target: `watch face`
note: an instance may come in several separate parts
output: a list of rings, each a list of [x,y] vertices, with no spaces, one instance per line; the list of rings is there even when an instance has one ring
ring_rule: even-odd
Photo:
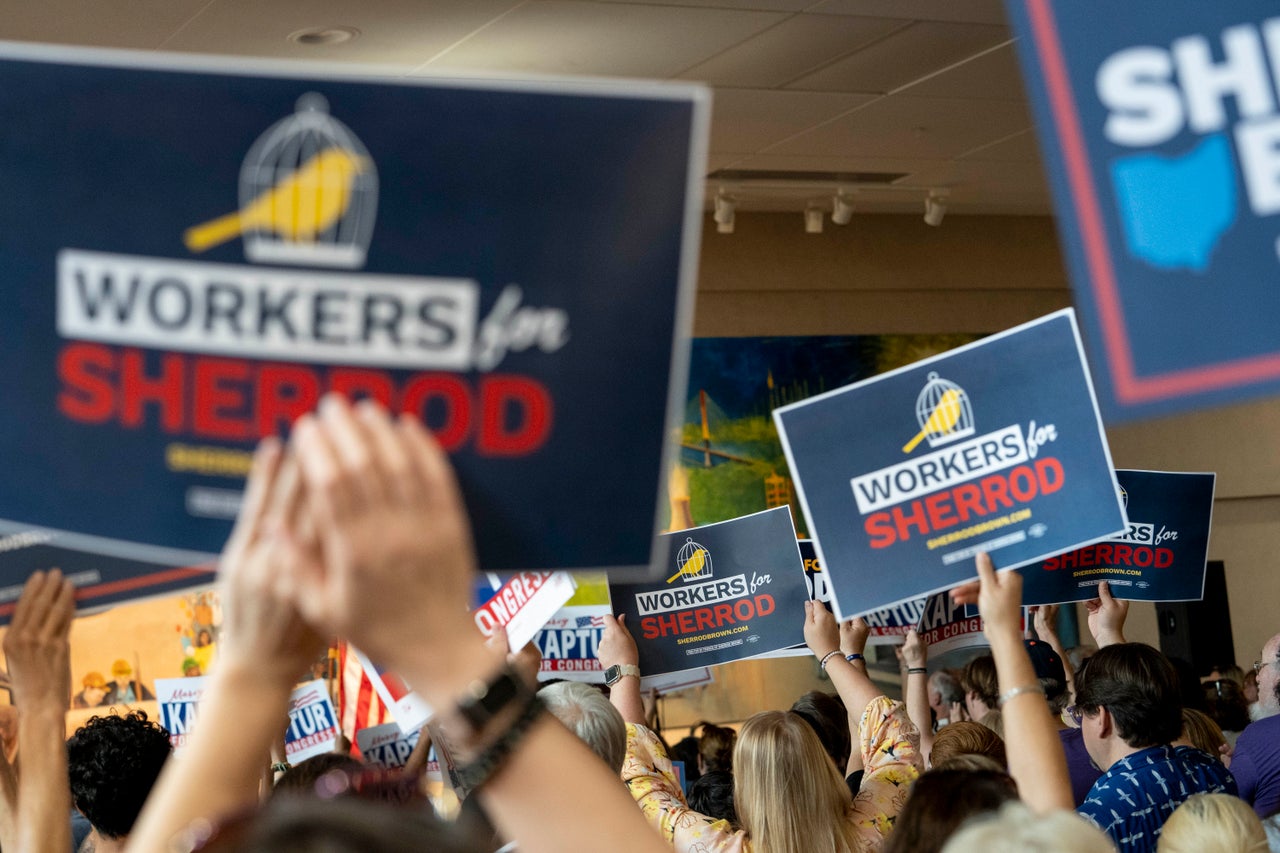
[[[606,669],[605,674],[605,682],[607,686],[611,686],[621,678],[621,669],[619,665],[613,665]]]

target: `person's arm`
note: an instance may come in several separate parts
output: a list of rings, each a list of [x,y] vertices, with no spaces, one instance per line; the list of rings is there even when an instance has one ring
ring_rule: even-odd
[[[296,680],[325,647],[325,641],[302,621],[291,601],[289,563],[298,558],[297,550],[282,528],[297,499],[297,481],[293,471],[282,470],[282,451],[277,441],[265,439],[255,455],[241,514],[220,560],[219,575],[225,626],[217,665],[213,667],[200,706],[199,721],[191,733],[181,760],[167,763],[128,840],[129,853],[159,853],[170,849],[172,839],[199,818],[214,820],[257,800],[262,764],[287,717],[289,698]]]
[[[617,618],[611,615],[605,615],[605,626],[597,651],[597,657],[603,669],[607,670],[614,665],[638,665],[638,650],[634,639],[625,624],[625,615]],[[624,676],[610,687],[610,701],[619,712],[626,723],[646,725],[646,718],[639,676]]]
[[[438,725],[464,765],[511,731],[511,717],[522,712],[505,706],[478,731],[462,719],[459,703],[477,684],[491,682],[504,667],[503,656],[487,649],[468,613],[476,564],[468,521],[448,457],[419,421],[406,415],[393,424],[380,407],[365,401],[354,411],[342,399],[326,397],[319,418],[303,417],[294,432],[296,451],[306,485],[307,506],[319,535],[318,560],[299,565],[298,589],[307,593],[298,600],[310,622],[351,640],[374,659],[398,671],[437,711]],[[545,712],[533,721],[475,792],[499,831],[526,853],[585,853],[599,850],[603,838],[616,853],[670,853],[615,775],[577,737]],[[557,820],[568,802],[574,804],[574,821]]]
[[[1113,598],[1108,582],[1104,581],[1098,585],[1099,598],[1084,603],[1088,612],[1088,623],[1090,631],[1099,648],[1126,642],[1123,632],[1123,628],[1129,608],[1129,601]]]
[[[927,651],[927,644],[913,627],[908,632],[901,650],[903,660],[907,667],[905,700],[908,716],[920,732],[921,754],[926,761],[931,753],[934,738],[928,692]]]
[[[1057,623],[1059,605],[1043,605],[1033,608],[1035,632],[1039,639],[1047,643],[1059,657],[1064,669],[1068,705],[1075,704],[1075,671],[1058,634]]]
[[[849,721],[851,737],[856,741],[859,736],[859,729],[867,706],[884,693],[868,677],[864,657],[848,662],[846,655],[863,655],[869,629],[864,620],[859,618],[840,624],[821,602],[806,601],[804,635],[807,646],[819,661],[826,660],[825,671],[845,704]],[[851,749],[849,762],[845,772],[846,777],[864,768],[864,757],[858,749]]]
[[[6,827],[0,838],[11,849],[23,851],[71,849],[69,816],[71,808],[65,741],[65,717],[70,698],[69,630],[74,613],[74,587],[56,570],[34,573],[25,584],[4,639],[3,646],[18,714],[19,768],[16,791],[17,825]]]
[[[1034,811],[1043,813],[1060,809],[1071,809],[1075,806],[1062,745],[1052,718],[1047,712],[1044,696],[1022,638],[1021,617],[1022,576],[1012,570],[997,574],[988,555],[979,553],[976,564],[980,582],[952,590],[953,598],[962,603],[977,603],[984,622],[984,633],[990,643],[997,670],[1010,776],[1017,782],[1021,799]]]

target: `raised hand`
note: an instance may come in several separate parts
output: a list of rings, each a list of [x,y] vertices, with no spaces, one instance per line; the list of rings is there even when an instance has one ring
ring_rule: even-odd
[[[871,630],[863,617],[857,617],[840,623],[840,649],[846,655],[863,653]]]
[[[605,625],[597,651],[597,657],[602,667],[606,669],[615,665],[639,665],[638,649],[635,641],[625,623],[625,616],[616,617],[606,614],[604,618]]]
[[[988,554],[979,553],[975,561],[980,580],[951,590],[952,598],[959,603],[969,604],[976,603],[984,623],[984,633],[990,641],[997,634],[1002,636],[1010,632],[1021,639],[1021,600],[1022,578],[1017,572],[1008,571],[997,573]]]
[[[1084,603],[1088,612],[1088,623],[1090,631],[1099,647],[1125,642],[1123,628],[1129,608],[1129,601],[1117,599],[1112,596],[1108,582],[1104,581],[1098,585],[1099,598]]]
[[[841,650],[841,627],[831,612],[821,603],[813,601],[805,601],[805,613],[804,636],[806,644],[812,653],[820,659],[830,652]]]
[[[911,628],[906,635],[905,640],[901,648],[902,660],[911,668],[919,668],[927,666],[927,644],[915,628]]]

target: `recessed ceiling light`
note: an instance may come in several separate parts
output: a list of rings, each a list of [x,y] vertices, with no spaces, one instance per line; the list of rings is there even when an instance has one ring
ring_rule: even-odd
[[[297,31],[287,36],[288,41],[307,46],[332,45],[344,43],[354,40],[361,34],[357,28],[346,26],[326,27],[310,28]]]

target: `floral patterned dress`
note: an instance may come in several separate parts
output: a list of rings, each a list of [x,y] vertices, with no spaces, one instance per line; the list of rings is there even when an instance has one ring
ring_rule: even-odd
[[[859,793],[854,797],[852,814],[862,851],[879,851],[907,797],[912,783],[922,770],[918,732],[907,716],[904,706],[881,696],[869,703],[860,721],[860,747],[865,771]],[[642,726],[628,724],[628,748],[621,775],[645,815],[678,853],[746,853],[752,848],[743,830],[733,831],[727,821],[714,819],[689,809],[676,779],[670,761],[655,733]]]

